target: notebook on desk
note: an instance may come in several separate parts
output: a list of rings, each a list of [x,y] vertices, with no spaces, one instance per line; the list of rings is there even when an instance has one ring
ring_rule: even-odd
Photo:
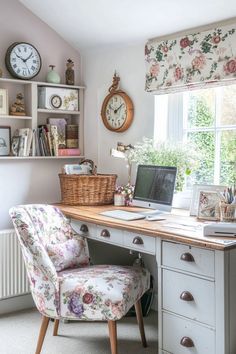
[[[132,212],[130,212],[122,210],[116,209],[118,210],[113,210],[102,212],[99,214],[102,215],[114,218],[119,219],[126,221],[130,221],[134,220],[143,219],[145,218],[145,216],[138,213]]]

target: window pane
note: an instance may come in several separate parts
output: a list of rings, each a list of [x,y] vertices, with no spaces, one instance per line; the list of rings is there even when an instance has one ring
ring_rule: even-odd
[[[222,113],[220,117],[220,121],[221,125],[235,125],[236,123],[236,98],[235,100],[236,94],[236,85],[234,85],[230,86],[222,87]]]
[[[191,145],[199,156],[199,160],[196,171],[195,171],[192,176],[193,183],[206,184],[213,184],[214,180],[214,160],[215,140],[215,136],[213,132],[198,132],[194,133],[188,133],[188,140],[191,144]]]
[[[213,127],[215,118],[215,91],[211,89],[205,89],[203,90],[195,91],[188,93],[187,108],[187,115],[188,125],[187,123],[188,128],[205,127]]]
[[[233,130],[229,131],[223,131],[221,137],[221,172],[220,181],[222,184],[231,185],[235,183],[236,181],[236,130]]]

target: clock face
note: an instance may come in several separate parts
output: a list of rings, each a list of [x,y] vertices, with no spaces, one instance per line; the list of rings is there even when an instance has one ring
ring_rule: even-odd
[[[30,44],[26,43],[14,43],[8,48],[5,59],[6,64],[7,68],[11,74],[13,76],[20,79],[30,79],[37,75],[41,68],[41,58],[38,52],[35,47]]]
[[[111,128],[115,130],[121,128],[125,121],[127,117],[127,110],[126,103],[123,97],[117,94],[114,94],[108,101],[107,105],[106,106],[106,117],[107,123]]]
[[[60,107],[62,104],[62,100],[60,96],[56,95],[52,95],[52,97],[50,99],[51,106],[54,108],[60,108]]]
[[[130,124],[132,123],[133,117],[133,105],[131,100],[128,95],[124,92],[119,90],[115,92],[110,93],[104,100],[102,107],[101,114],[104,124],[109,130],[117,132],[122,132],[129,128]]]

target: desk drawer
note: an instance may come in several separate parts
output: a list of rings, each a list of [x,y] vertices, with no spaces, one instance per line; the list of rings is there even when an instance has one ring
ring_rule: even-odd
[[[196,320],[215,327],[215,290],[213,281],[206,280],[164,269],[163,272],[163,309],[182,315],[191,319]]]
[[[98,239],[104,242],[120,245],[122,246],[123,244],[123,231],[121,230],[108,227],[104,226],[97,225],[97,229],[96,233],[97,239]]]
[[[184,319],[167,313],[163,313],[163,350],[175,354],[191,353],[198,354],[211,354],[215,353],[215,331],[209,328],[200,325],[195,322]]]
[[[79,234],[85,237],[94,239],[95,237],[96,239],[96,226],[95,224],[91,224],[89,223],[76,220],[71,219],[71,225],[74,230]]]
[[[201,275],[212,277],[214,278],[215,271],[214,268],[214,251],[188,246],[186,245],[163,241],[162,246],[162,265],[169,267],[175,268],[177,269],[194,273]]]
[[[137,250],[141,252],[152,254],[155,254],[155,237],[152,237],[135,233],[125,231],[124,234],[124,245],[131,249]]]

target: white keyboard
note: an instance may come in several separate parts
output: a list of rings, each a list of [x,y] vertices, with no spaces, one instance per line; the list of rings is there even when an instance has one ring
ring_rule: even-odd
[[[101,212],[100,215],[106,216],[119,219],[126,221],[130,221],[134,220],[143,219],[145,218],[145,215],[142,215],[138,213],[125,211],[123,210],[111,210],[109,211]]]

